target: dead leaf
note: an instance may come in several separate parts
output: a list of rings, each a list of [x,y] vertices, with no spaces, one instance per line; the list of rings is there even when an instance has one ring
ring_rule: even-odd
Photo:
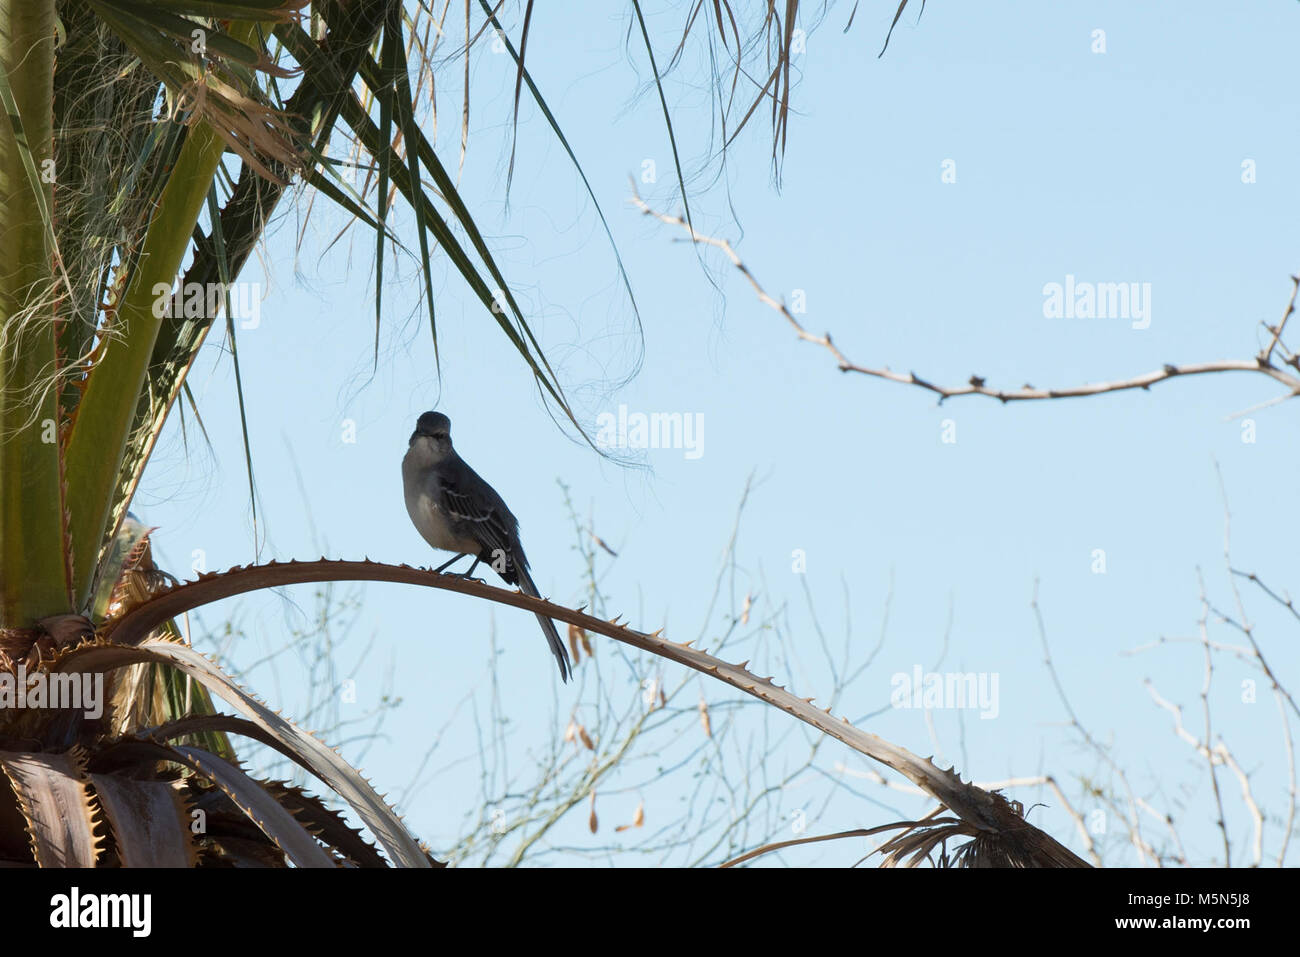
[[[589,637],[585,630],[574,624],[569,624],[568,629],[568,637],[573,654],[575,662],[578,660],[577,646],[580,644],[583,650],[589,658],[593,656]]]
[[[580,662],[579,646],[579,641],[578,637],[581,631],[577,626],[571,623],[568,627],[568,639],[574,666]]]
[[[593,532],[590,533],[593,540],[599,547],[613,557],[617,557],[617,553],[611,548],[598,536]]]
[[[616,826],[615,831],[618,832],[642,827],[644,823],[644,806],[642,801],[637,807],[632,824],[622,825]]]

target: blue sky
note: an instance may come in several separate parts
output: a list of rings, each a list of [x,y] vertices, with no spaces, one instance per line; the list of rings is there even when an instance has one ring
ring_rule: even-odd
[[[1142,684],[1146,678],[1199,735],[1204,661],[1199,644],[1168,643],[1134,656],[1125,652],[1161,639],[1197,636],[1200,568],[1212,604],[1235,613],[1217,465],[1231,506],[1232,561],[1281,591],[1300,582],[1288,480],[1300,473],[1300,427],[1290,402],[1250,412],[1255,442],[1244,442],[1241,411],[1280,395],[1272,379],[1233,372],[1093,398],[1007,404],[966,396],[941,405],[922,390],[838,371],[826,351],[798,340],[718,253],[693,250],[628,205],[628,179],[653,160],[658,181],[638,186],[655,208],[680,213],[670,147],[630,10],[580,2],[537,11],[528,64],[584,167],[629,272],[645,334],[640,374],[618,386],[643,346],[592,203],[536,108],[521,109],[515,182],[505,203],[514,67],[485,48],[473,58],[471,131],[461,190],[585,422],[619,410],[689,414],[703,423],[701,456],[651,449],[634,469],[603,460],[555,428],[519,358],[444,258],[434,257],[442,371],[436,374],[415,259],[387,256],[378,366],[372,376],[374,243],[361,229],[330,246],[344,219],[317,203],[283,208],[243,281],[261,283],[260,325],[238,334],[264,541],[256,552],[230,359],[214,334],[190,378],[213,448],[184,443],[173,419],[135,502],[162,564],[183,577],[198,553],[209,570],[265,558],[342,557],[438,565],[404,513],[398,467],[417,414],[435,407],[451,416],[457,449],[511,503],[543,593],[581,605],[584,567],[562,488],[619,558],[598,557],[601,590],[634,627],[717,641],[749,592],[758,596],[740,640],[761,671],[822,702],[834,684],[816,629],[855,666],[878,654],[836,701],[836,712],[921,755],[936,753],[978,782],[1052,774],[1081,812],[1102,811],[1107,864],[1138,864],[1118,819],[1080,791],[1083,778],[1125,794],[1121,780],[1074,735],[1046,667],[1030,601],[1036,583],[1054,664],[1079,719],[1124,771],[1133,794],[1174,817],[1193,863],[1222,863],[1208,773]],[[1066,386],[1138,375],[1168,364],[1251,357],[1285,306],[1300,259],[1295,233],[1300,136],[1292,64],[1300,8],[1277,0],[1245,9],[1208,3],[1158,4],[935,4],[902,17],[884,59],[876,59],[895,4],[864,3],[846,35],[847,5],[804,27],[780,187],[774,186],[764,110],[717,165],[704,49],[698,38],[665,84],[699,229],[728,238],[772,296],[807,303],[799,319],[863,366],[887,366],[955,386],[977,373],[995,387]],[[362,661],[344,718],[360,718],[386,693],[402,697],[376,739],[343,744],[436,852],[463,836],[489,782],[521,792],[573,714],[588,725],[636,701],[643,677],[688,678],[595,641],[601,672],[563,689],[532,616],[439,591],[369,584],[360,590],[340,668]],[[591,836],[584,803],[544,837],[539,864],[624,862],[617,852],[680,815],[682,798],[715,772],[688,714],[671,746],[690,756],[661,777],[632,768],[599,787],[600,834]],[[750,842],[787,835],[799,813],[809,835],[918,815],[929,805],[862,777],[872,765],[833,741],[769,798]],[[1281,718],[1266,681],[1231,653],[1214,659],[1212,740],[1223,737],[1265,813],[1265,861],[1279,851],[1288,777]],[[291,718],[307,707],[303,658],[250,667],[312,613],[311,588],[212,606],[194,621],[196,638]],[[728,717],[730,767],[799,768],[811,739],[785,715],[727,706],[744,696],[714,681],[689,679],[685,709],[701,695]],[[891,677],[915,668],[998,675],[999,712],[889,709]],[[1043,288],[1072,276],[1079,282],[1150,284],[1150,327],[1119,318],[1045,318]],[[1238,581],[1258,641],[1283,682],[1297,667],[1296,620],[1247,582]],[[459,144],[459,60],[439,73],[439,153],[451,167]],[[1235,863],[1249,863],[1254,831],[1237,776],[1219,768]],[[494,687],[505,706],[509,778],[479,774]],[[1083,845],[1053,794],[1017,788],[1034,821],[1081,853]],[[679,39],[684,6],[645,5],[661,65]],[[790,851],[785,863],[852,863],[862,844]],[[711,604],[743,489],[753,475],[730,570]],[[232,647],[210,632],[232,615],[247,635]],[[1211,618],[1210,638],[1238,646],[1244,637]],[[612,835],[642,802],[646,828]],[[411,220],[400,211],[395,228],[413,250]],[[1243,702],[1242,681],[1259,679],[1258,702]],[[499,649],[495,682],[488,668],[490,633]],[[1160,843],[1162,828],[1147,815],[1142,833]],[[504,17],[517,39],[521,13]]]

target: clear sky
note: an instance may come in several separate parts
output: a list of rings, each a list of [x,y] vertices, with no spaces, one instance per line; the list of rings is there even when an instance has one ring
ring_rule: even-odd
[[[650,449],[636,469],[605,462],[555,428],[518,356],[442,256],[434,257],[442,371],[438,380],[414,258],[387,256],[378,367],[372,374],[374,238],[359,228],[330,246],[344,219],[323,205],[284,207],[243,280],[261,283],[260,324],[238,337],[264,542],[255,547],[230,357],[214,333],[190,378],[213,449],[184,444],[174,418],[133,507],[154,533],[158,562],[184,578],[197,553],[211,570],[254,559],[333,557],[440,564],[405,515],[398,468],[417,414],[435,406],[452,417],[455,446],[517,514],[540,589],[562,603],[584,603],[584,566],[560,482],[618,559],[599,553],[600,589],[633,626],[715,644],[749,592],[757,595],[740,654],[802,695],[826,700],[834,685],[818,629],[852,671],[879,652],[836,700],[836,714],[982,782],[1051,773],[1080,812],[1102,807],[1082,794],[1081,777],[1125,794],[1119,778],[1073,734],[1045,661],[1031,603],[1035,580],[1055,668],[1077,717],[1124,771],[1133,795],[1174,818],[1193,862],[1223,862],[1208,772],[1142,683],[1147,679],[1201,736],[1202,648],[1180,642],[1126,655],[1163,637],[1197,637],[1200,568],[1211,603],[1235,614],[1217,462],[1232,511],[1232,561],[1280,590],[1300,586],[1296,511],[1287,489],[1300,473],[1300,405],[1285,402],[1251,412],[1253,443],[1237,413],[1282,394],[1267,377],[1232,372],[1088,399],[1002,404],[976,396],[947,401],[911,387],[839,372],[825,350],[800,341],[715,250],[696,256],[675,231],[630,208],[628,179],[653,161],[658,180],[639,187],[657,209],[680,212],[669,141],[630,7],[593,2],[538,6],[527,63],[585,168],[628,270],[645,333],[640,373],[620,387],[643,345],[592,204],[538,109],[522,107],[513,190],[505,203],[514,65],[485,47],[473,59],[471,128],[462,191],[586,424],[604,413],[683,413],[702,423],[700,450]],[[701,34],[666,83],[698,227],[732,240],[757,279],[860,365],[892,367],[956,386],[976,373],[997,387],[1062,387],[1126,377],[1174,364],[1253,356],[1284,309],[1300,259],[1296,232],[1300,146],[1294,67],[1300,8],[1296,3],[931,4],[903,15],[883,59],[876,58],[896,4],[875,0],[842,33],[851,5],[834,5],[797,56],[782,183],[773,184],[766,108],[718,165]],[[363,659],[336,743],[396,800],[414,832],[439,852],[464,834],[488,787],[479,765],[495,687],[510,720],[503,734],[515,793],[575,713],[586,725],[637,700],[640,677],[608,640],[594,639],[602,669],[563,689],[532,616],[441,591],[367,584],[338,657],[343,673]],[[641,769],[600,785],[598,836],[581,804],[544,838],[542,863],[604,863],[672,819],[710,771],[688,714],[674,746],[694,755],[659,779]],[[930,805],[870,781],[867,760],[830,741],[768,801],[751,845],[802,825],[811,834],[917,816]],[[1214,659],[1211,739],[1223,738],[1265,814],[1265,861],[1277,855],[1286,812],[1287,762],[1279,707],[1259,674],[1230,653]],[[252,667],[314,612],[310,587],[205,609],[194,635],[288,717],[304,718],[309,660],[297,654]],[[997,675],[997,712],[888,708],[894,675],[915,669]],[[797,771],[812,740],[787,715],[730,711],[729,761]],[[1045,316],[1045,285],[1135,282],[1148,291],[1149,320]],[[1283,682],[1296,675],[1298,622],[1247,582],[1238,582],[1259,642]],[[457,163],[460,60],[439,73],[438,148],[446,166]],[[1238,776],[1218,769],[1235,864],[1251,860],[1252,825]],[[1081,853],[1083,845],[1055,795],[1038,788],[1011,788],[1037,823]],[[645,5],[660,65],[672,56],[688,4]],[[789,852],[787,863],[852,863],[862,843]],[[702,695],[721,711],[741,693],[699,677],[682,694],[688,712]],[[711,602],[742,493],[751,488],[721,601]],[[1112,813],[1103,842],[1111,865],[1139,862]],[[373,740],[364,719],[384,693],[402,697]],[[246,635],[231,646],[211,631],[232,615]],[[1244,636],[1210,617],[1211,639],[1240,646]],[[646,828],[613,835],[643,801]],[[1144,812],[1144,836],[1161,844],[1164,826]],[[687,676],[671,664],[658,669],[670,687]],[[499,650],[495,686],[489,667],[492,630]],[[395,226],[415,250],[409,215]],[[517,39],[521,12],[504,16]]]

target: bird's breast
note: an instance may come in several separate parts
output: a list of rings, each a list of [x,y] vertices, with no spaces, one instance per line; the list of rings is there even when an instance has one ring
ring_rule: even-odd
[[[433,547],[453,552],[461,552],[478,555],[479,544],[471,538],[457,534],[445,511],[439,507],[436,484],[426,475],[414,474],[404,463],[404,480],[405,502],[409,517],[421,536]]]

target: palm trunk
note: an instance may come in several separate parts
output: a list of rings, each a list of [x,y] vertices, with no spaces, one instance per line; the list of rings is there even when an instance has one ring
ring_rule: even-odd
[[[68,610],[69,598],[65,555],[57,423],[55,321],[62,291],[55,280],[56,258],[51,210],[57,173],[53,153],[53,71],[55,36],[55,0],[0,0],[0,90],[8,116],[0,119],[0,628],[26,628],[42,617]]]

